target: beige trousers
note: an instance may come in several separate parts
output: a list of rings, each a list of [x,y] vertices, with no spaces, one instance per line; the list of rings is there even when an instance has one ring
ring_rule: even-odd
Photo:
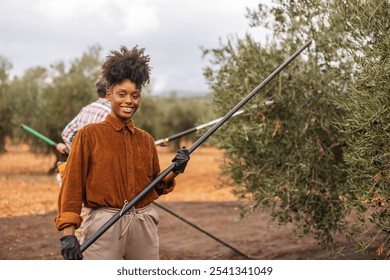
[[[76,228],[75,234],[76,238],[80,241],[81,240],[83,227],[85,222],[85,218],[88,213],[91,209],[92,208],[87,208],[83,206],[81,210],[80,216],[84,219],[83,220],[79,228],[77,230]]]
[[[159,260],[159,241],[157,227],[159,220],[158,214],[152,206],[149,205],[142,208],[132,209],[126,213],[103,234],[82,253],[85,260],[119,260],[123,259],[128,260]],[[96,232],[113,216],[121,209],[108,208],[104,207],[90,210],[84,217],[82,236],[80,242],[81,244],[88,239]]]

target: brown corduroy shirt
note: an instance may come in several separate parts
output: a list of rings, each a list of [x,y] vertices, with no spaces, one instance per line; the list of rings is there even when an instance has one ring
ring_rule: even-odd
[[[108,114],[105,121],[88,125],[79,130],[73,142],[70,154],[65,168],[63,180],[58,201],[59,213],[55,220],[57,230],[61,230],[73,224],[77,229],[80,225],[82,220],[80,215],[82,204],[87,208],[106,207],[123,208],[125,201],[130,201],[156,177],[160,171],[159,160],[154,140],[150,134],[134,126],[133,120],[126,125]],[[152,190],[134,205],[137,208],[145,206],[159,197],[155,190]],[[168,185],[175,184],[173,179]],[[161,182],[162,186],[167,183]]]

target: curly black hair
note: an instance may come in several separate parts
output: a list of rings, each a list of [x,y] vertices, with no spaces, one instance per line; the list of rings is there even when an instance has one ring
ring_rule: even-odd
[[[150,74],[151,68],[149,65],[150,58],[149,55],[144,55],[144,48],[138,50],[138,46],[134,47],[133,49],[129,50],[125,46],[121,46],[119,51],[113,50],[110,55],[106,56],[106,60],[102,66],[102,74],[106,81],[106,86],[108,88],[121,82],[125,79],[131,80],[137,87],[139,89],[146,84],[150,82]]]

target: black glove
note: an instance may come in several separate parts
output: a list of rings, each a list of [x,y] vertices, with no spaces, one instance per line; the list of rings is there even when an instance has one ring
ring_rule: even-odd
[[[173,168],[173,172],[177,173],[175,174],[183,173],[186,167],[188,160],[189,162],[190,157],[188,149],[184,146],[179,150],[178,150],[176,155],[174,159],[171,161],[175,163],[175,167]]]
[[[80,250],[80,245],[75,235],[65,235],[60,239],[61,243],[61,253],[65,260],[79,260],[83,259],[83,256]]]

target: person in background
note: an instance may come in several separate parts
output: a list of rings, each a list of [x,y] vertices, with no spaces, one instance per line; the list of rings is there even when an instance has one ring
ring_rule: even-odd
[[[86,125],[78,131],[74,139],[65,169],[63,181],[58,200],[59,213],[55,219],[56,229],[64,232],[61,241],[61,253],[65,259],[159,259],[159,240],[157,231],[158,215],[151,203],[161,195],[167,194],[175,188],[175,178],[178,174],[183,173],[190,158],[188,149],[184,147],[178,151],[173,160],[174,168],[157,186],[146,194],[126,213],[99,238],[82,254],[79,245],[88,239],[119,211],[123,211],[125,205],[135,197],[160,174],[159,160],[154,140],[149,133],[136,127],[132,118],[140,104],[142,87],[150,81],[149,56],[144,54],[144,49],[134,48],[130,50],[123,46],[117,51],[112,51],[102,66],[102,72],[107,88],[107,99],[111,104],[111,112],[103,122]],[[82,219],[80,212],[83,204],[91,209],[86,215],[80,243],[75,236],[75,230],[80,226]]]
[[[84,107],[81,110],[66,126],[63,131],[61,135],[64,143],[58,143],[55,148],[62,154],[66,154],[66,149],[70,150],[72,142],[78,130],[88,124],[93,123],[104,121],[107,115],[111,113],[111,106],[110,102],[106,98],[106,84],[103,78],[99,77],[95,84],[98,96],[98,99]]]

